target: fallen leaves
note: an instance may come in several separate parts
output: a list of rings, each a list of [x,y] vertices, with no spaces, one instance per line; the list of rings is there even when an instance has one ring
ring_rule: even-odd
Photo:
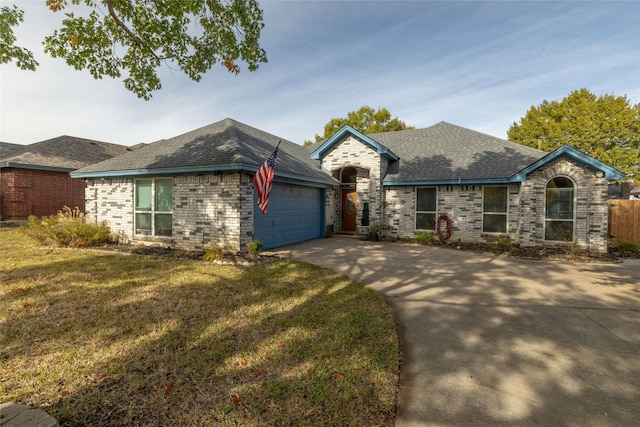
[[[164,391],[164,396],[168,396],[174,389],[175,385],[175,381],[173,381],[167,385]]]

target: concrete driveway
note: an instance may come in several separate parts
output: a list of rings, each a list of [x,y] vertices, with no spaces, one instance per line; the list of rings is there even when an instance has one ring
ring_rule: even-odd
[[[502,425],[579,426],[640,426],[640,260],[632,260],[619,264],[608,264],[514,259],[508,257],[397,243],[372,243],[344,237],[334,237],[283,247],[273,252],[281,256],[324,266],[363,282],[382,294],[391,306],[400,325],[402,360],[396,427],[421,426]]]

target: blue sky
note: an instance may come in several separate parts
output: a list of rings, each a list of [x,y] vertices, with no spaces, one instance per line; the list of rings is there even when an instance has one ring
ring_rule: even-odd
[[[361,106],[385,107],[408,124],[422,129],[443,120],[505,139],[509,126],[520,119],[532,105],[538,105],[544,100],[561,100],[573,90],[585,88],[598,95],[606,94],[625,95],[634,104],[640,102],[640,1],[609,2],[433,1],[261,1],[265,25],[260,42],[270,60],[253,73],[245,69],[236,77],[221,67],[209,71],[200,83],[193,82],[179,72],[165,68],[161,71],[163,88],[147,102],[125,90],[120,80],[94,80],[87,72],[76,71],[44,54],[40,43],[63,17],[47,10],[43,1],[2,1],[2,5],[16,3],[25,10],[25,21],[16,32],[18,43],[33,50],[41,66],[36,73],[20,70],[11,63],[0,66],[0,141],[27,144],[63,135],[69,135],[128,145],[169,138],[228,117],[298,143],[313,139],[332,117],[342,117]]]

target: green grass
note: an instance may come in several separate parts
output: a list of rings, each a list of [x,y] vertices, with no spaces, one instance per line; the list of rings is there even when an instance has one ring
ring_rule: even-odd
[[[64,425],[219,425],[223,426],[324,425],[393,425],[399,366],[398,340],[392,316],[381,298],[370,289],[343,276],[309,264],[285,261],[254,267],[219,266],[204,262],[84,249],[44,248],[19,230],[0,230],[0,401],[11,401],[44,408]]]

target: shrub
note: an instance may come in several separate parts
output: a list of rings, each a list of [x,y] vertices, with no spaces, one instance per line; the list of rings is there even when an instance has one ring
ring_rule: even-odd
[[[370,215],[369,210],[369,203],[364,201],[363,206],[363,210],[361,220],[361,226],[366,227],[364,226],[369,226],[370,217],[368,216]]]
[[[640,245],[636,243],[627,241],[619,240],[621,241],[617,241],[612,245],[617,251],[629,256],[633,255],[640,256]]]
[[[263,243],[260,241],[252,241],[252,242],[248,244],[248,248],[250,256],[255,257],[259,255],[263,248]]]
[[[421,244],[426,245],[434,243],[434,237],[432,233],[426,232],[422,232],[420,233],[415,235],[414,238],[414,242]]]
[[[78,208],[72,209],[66,206],[56,215],[40,218],[33,216],[29,217],[25,230],[29,235],[44,244],[66,247],[80,247],[95,246],[110,243],[114,241],[109,228],[106,224],[97,225],[86,222],[85,215]]]
[[[509,237],[496,237],[490,244],[491,249],[499,251],[510,252],[514,247]]]
[[[217,248],[213,248],[215,249],[207,249],[202,257],[203,261],[215,261],[220,260],[224,258],[224,254],[222,250]]]

